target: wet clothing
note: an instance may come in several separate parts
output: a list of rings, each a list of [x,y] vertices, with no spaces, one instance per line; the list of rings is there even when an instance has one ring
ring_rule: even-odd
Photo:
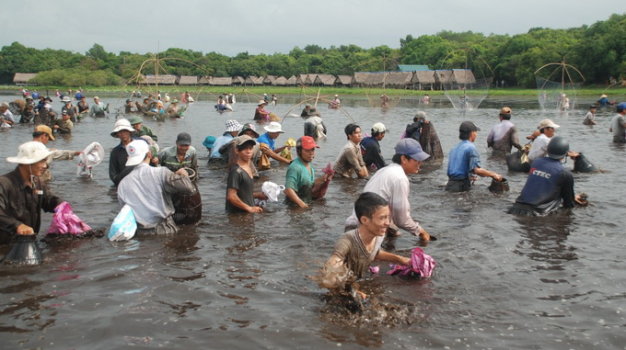
[[[468,140],[463,140],[450,151],[447,173],[449,179],[447,184],[445,190],[451,192],[463,192],[471,189],[470,177],[475,169],[480,167],[480,157],[474,143]]]
[[[353,174],[358,175],[358,173],[365,165],[361,152],[359,144],[354,144],[352,141],[348,140],[347,144],[343,147],[342,151],[337,158],[335,162],[334,169],[335,172],[342,177],[351,178]]]
[[[584,125],[592,125],[596,124],[595,121],[595,114],[590,111],[588,111],[585,116],[583,122]]]
[[[315,170],[310,166],[310,171],[298,156],[289,166],[286,175],[285,188],[290,188],[295,191],[299,198],[303,200],[306,204],[312,202],[312,190],[315,180]],[[286,202],[290,203],[289,198],[286,198]]]
[[[624,124],[625,120],[624,121],[624,116],[620,114],[616,114],[611,120],[611,124],[610,124],[613,135],[613,142],[618,143],[626,143],[626,137]]]
[[[256,108],[253,120],[258,121],[268,121],[269,119],[270,112],[266,111],[263,106],[260,106]]]
[[[123,205],[128,204],[133,210],[139,228],[146,230],[153,230],[157,233],[175,233],[177,228],[173,221],[172,216],[175,211],[171,198],[171,194],[193,194],[197,190],[188,176],[177,175],[165,167],[152,167],[145,163],[139,163],[119,184],[117,192],[119,202]]]
[[[103,102],[97,102],[99,103],[94,103],[92,107],[90,109],[90,116],[101,117],[105,117],[105,113],[107,110],[108,105],[107,107]]]
[[[62,134],[71,134],[72,130],[74,126],[73,122],[69,119],[65,120],[61,119],[55,121],[55,125],[57,125],[59,129],[56,129],[57,133]]]
[[[241,201],[250,206],[254,206],[254,194],[253,190],[254,186],[253,179],[249,176],[247,172],[238,165],[234,165],[229,172],[227,182],[227,189],[236,189],[237,195],[241,200]],[[233,213],[240,212],[245,212],[244,210],[237,207],[227,200],[225,206],[227,212]]]
[[[48,126],[52,128],[53,127],[56,114],[53,110],[44,106],[44,107],[40,109],[37,115],[35,115],[34,120],[34,124],[37,125],[43,124]]]
[[[9,121],[11,124],[16,122],[16,120],[13,114],[8,108],[4,113],[0,114],[0,120],[1,118],[3,122],[5,121]]]
[[[531,163],[536,159],[541,158],[547,156],[547,148],[551,138],[547,137],[546,135],[542,133],[534,140],[529,151],[528,157]]]
[[[234,137],[229,133],[225,133],[225,134],[217,138],[214,143],[210,157],[210,159],[223,159],[222,155],[219,151],[221,147],[227,144],[232,141]]]
[[[308,111],[305,107],[305,109],[303,109],[301,113],[301,117],[305,117],[305,118],[313,116],[318,116],[321,114],[314,108],[309,108]]]
[[[510,154],[512,147],[516,147],[517,149],[521,149],[521,145],[519,143],[519,139],[516,128],[510,120],[503,119],[492,128],[487,138],[487,146],[493,148],[493,154]]]
[[[39,233],[41,222],[41,210],[48,212],[53,212],[55,207],[62,201],[50,192],[44,182],[37,178],[34,179],[35,190],[24,183],[19,172],[18,166],[14,170],[0,177],[0,243],[5,243],[16,235],[16,229],[21,223],[32,227],[35,233]]]
[[[89,110],[89,104],[85,101],[86,102],[80,101],[77,104],[78,112],[81,113],[82,113]]]
[[[405,131],[405,137],[410,138],[412,138],[419,142],[420,142],[420,140],[421,130],[424,123],[421,119],[417,121],[407,125]]]
[[[172,146],[166,148],[160,152],[158,156],[160,164],[166,167],[174,172],[181,168],[191,168],[197,173],[198,169],[196,149],[192,146],[190,146],[185,155],[183,160],[179,161],[177,154],[177,146]]]
[[[356,279],[362,278],[365,273],[367,272],[370,265],[375,259],[381,249],[381,247],[384,237],[382,236],[378,236],[374,238],[375,241],[373,250],[368,252],[358,233],[358,229],[354,229],[346,232],[336,243],[334,248],[333,255],[341,259],[348,269],[352,271]]]
[[[390,203],[391,215],[391,228],[400,228],[416,236],[419,234],[420,228],[419,223],[413,220],[411,216],[411,209],[409,200],[410,188],[409,180],[402,167],[396,163],[391,163],[378,171],[373,175],[364,187],[363,192],[373,192],[381,196]],[[351,216],[345,222],[346,227],[356,227],[358,224],[358,220],[353,209]]]
[[[560,161],[547,157],[542,157],[532,162],[531,168],[525,185],[515,203],[509,212],[513,214],[535,216],[543,216],[555,211],[562,205],[566,208],[574,207],[575,199],[573,174],[570,171],[565,169]]]
[[[157,142],[159,140],[158,139],[157,135],[154,134],[151,129],[144,125],[142,125],[140,129],[140,130],[135,132],[135,136],[140,137],[146,135],[144,136],[149,136],[151,137],[153,141]]]
[[[132,169],[132,167],[126,167],[126,162],[128,158],[128,154],[125,148],[125,146],[120,143],[111,151],[109,163],[109,177],[116,187],[120,182]]]
[[[267,145],[273,152],[275,149],[275,139],[272,139],[269,134],[270,133],[266,133],[257,138],[257,143],[263,143]]]
[[[78,113],[77,107],[76,107],[71,104],[69,104],[69,107],[67,104],[63,106],[61,110],[62,113],[65,112],[70,116],[70,120],[73,122],[76,122]]]
[[[304,136],[308,136],[312,137],[316,140],[323,137],[327,134],[327,129],[322,119],[318,116],[311,116],[306,119],[304,123]]]
[[[379,169],[383,168],[386,164],[383,158],[381,153],[379,141],[375,137],[371,136],[365,138],[360,142],[360,146],[362,154],[363,159],[366,166],[371,169],[372,168]]]
[[[600,106],[601,107],[607,107],[610,103],[608,98],[606,97],[601,97],[597,102]]]

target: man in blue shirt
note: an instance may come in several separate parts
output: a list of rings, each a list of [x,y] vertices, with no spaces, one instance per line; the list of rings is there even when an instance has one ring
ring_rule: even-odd
[[[480,129],[471,121],[465,121],[461,123],[459,130],[459,137],[461,140],[450,152],[447,172],[449,179],[445,189],[451,192],[460,192],[469,191],[473,182],[477,175],[483,177],[490,177],[498,181],[502,181],[502,176],[494,172],[481,168],[480,163],[480,157],[474,143],[477,137],[477,133]]]
[[[382,168],[386,165],[381,153],[379,141],[380,141],[385,137],[386,129],[385,124],[378,122],[373,125],[371,129],[372,136],[367,137],[361,140],[360,145],[363,156],[364,161],[366,166],[370,169],[375,170]]]

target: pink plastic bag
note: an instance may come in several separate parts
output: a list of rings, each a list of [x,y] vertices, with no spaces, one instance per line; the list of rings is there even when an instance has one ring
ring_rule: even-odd
[[[85,223],[73,213],[72,207],[68,202],[64,201],[55,208],[55,214],[54,214],[49,228],[46,234],[68,234],[79,235],[84,233],[93,229]]]
[[[431,276],[436,264],[435,260],[431,256],[424,253],[420,247],[416,247],[412,250],[411,257],[411,266],[399,265],[393,265],[391,270],[386,273],[392,275],[398,274],[404,276],[408,276],[412,274],[418,274],[422,278]]]

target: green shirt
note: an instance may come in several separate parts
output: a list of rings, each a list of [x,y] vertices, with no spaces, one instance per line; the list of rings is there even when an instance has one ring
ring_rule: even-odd
[[[313,168],[307,169],[306,166],[298,156],[289,166],[286,175],[285,187],[293,189],[303,201],[308,202],[312,201],[312,191],[311,193],[315,178],[315,172]]]

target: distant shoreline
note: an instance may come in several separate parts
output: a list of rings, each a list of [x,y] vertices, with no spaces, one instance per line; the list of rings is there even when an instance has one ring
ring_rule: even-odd
[[[383,94],[394,96],[409,96],[420,97],[427,94],[431,96],[444,96],[444,90],[414,90],[398,89],[334,87],[317,87],[313,86],[297,87],[256,86],[252,87],[234,86],[195,86],[161,85],[159,86],[146,86],[139,88],[143,95],[159,91],[173,95],[187,91],[191,93],[206,93],[214,95],[231,92],[236,95],[247,94],[263,96],[263,94],[290,95],[300,95],[315,96],[319,93],[321,100],[327,100],[337,93],[340,97],[348,95],[377,96]],[[599,96],[606,93],[610,100],[626,100],[626,87],[613,88],[601,87],[594,88],[586,87],[575,91],[577,96]],[[30,86],[0,85],[0,93],[20,95],[20,90],[24,88],[53,96],[57,89],[62,92],[66,92],[71,87],[52,87]],[[128,95],[138,88],[129,86],[109,86],[105,87],[84,87],[88,95],[98,94],[115,96]],[[488,91],[488,96],[536,96],[538,92],[534,89],[506,88],[493,88]],[[572,90],[566,90],[570,95]],[[76,87],[71,89],[76,91]]]

